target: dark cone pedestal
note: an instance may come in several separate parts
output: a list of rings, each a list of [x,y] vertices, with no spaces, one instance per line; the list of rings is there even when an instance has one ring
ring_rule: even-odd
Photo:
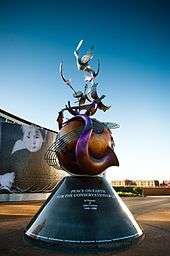
[[[37,244],[55,248],[56,249],[64,248],[66,250],[72,248],[86,252],[123,250],[140,241],[143,236],[143,232],[122,200],[103,177],[68,176],[63,179],[56,187],[52,194],[34,217],[28,226],[25,232],[25,237],[29,240]]]

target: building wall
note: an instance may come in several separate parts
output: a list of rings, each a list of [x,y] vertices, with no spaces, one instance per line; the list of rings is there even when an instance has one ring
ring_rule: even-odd
[[[124,188],[125,184],[125,180],[113,180],[112,182],[112,186],[117,186],[115,187],[123,186]]]
[[[112,182],[112,186],[117,186],[117,187],[121,186],[125,187],[126,186],[141,187],[158,187],[159,185],[159,181],[155,180],[113,180]]]
[[[25,120],[21,121],[23,120],[19,120],[21,119],[14,116],[8,114],[7,112],[0,110],[0,122],[4,122],[13,123],[22,124],[20,125],[25,124],[27,124],[27,121]]]
[[[158,187],[156,188],[143,188],[143,195],[146,196],[157,196],[166,195],[170,195],[170,188],[164,188],[160,187],[160,188]]]
[[[139,187],[155,187],[159,186],[159,182],[156,180],[135,180],[136,186]]]

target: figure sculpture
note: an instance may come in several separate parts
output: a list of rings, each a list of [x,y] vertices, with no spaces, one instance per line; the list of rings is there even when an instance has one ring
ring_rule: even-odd
[[[91,47],[91,48],[86,54],[81,57],[79,57],[79,50],[83,42],[83,40],[81,40],[78,45],[75,51],[74,52],[75,58],[76,56],[76,61],[78,70],[81,70],[86,72],[87,74],[86,78],[85,76],[85,81],[87,81],[91,82],[95,79],[99,72],[100,67],[100,63],[98,59],[98,68],[96,73],[89,64],[89,62],[93,57],[92,51],[93,47]]]
[[[55,143],[51,145],[45,156],[48,163],[51,166],[63,169],[71,175],[64,178],[57,186],[47,201],[32,220],[25,231],[26,238],[39,244],[43,243],[60,250],[69,251],[72,247],[76,253],[83,252],[93,253],[123,250],[140,241],[143,235],[143,232],[134,219],[132,215],[124,204],[102,175],[107,168],[113,166],[119,166],[119,162],[114,150],[114,141],[109,127],[118,128],[118,124],[99,121],[91,117],[99,110],[106,111],[111,107],[104,104],[102,101],[105,97],[105,95],[98,96],[97,87],[98,83],[95,80],[99,72],[99,63],[97,72],[89,65],[89,61],[93,58],[92,50],[88,51],[81,59],[79,56],[79,50],[83,41],[81,40],[74,53],[76,58],[78,70],[87,73],[83,91],[76,91],[71,84],[71,79],[66,79],[63,70],[63,63],[60,64],[60,75],[64,82],[73,92],[73,96],[76,102],[73,106],[69,100],[64,108],[60,110],[57,119],[59,131],[57,135]],[[66,110],[73,116],[68,120],[64,121],[64,114]],[[90,87],[90,92],[87,88]]]
[[[98,96],[97,89],[97,84],[95,80],[99,72],[99,67],[97,73],[90,67],[88,63],[93,57],[91,49],[81,58],[78,57],[78,53],[83,40],[81,40],[74,53],[78,64],[78,69],[89,73],[92,79],[88,80],[92,89],[88,93],[87,90],[88,84],[85,82],[84,88],[84,92],[75,90],[71,83],[71,79],[65,78],[63,71],[63,63],[61,63],[59,71],[62,79],[67,86],[70,87],[73,92],[73,97],[77,99],[77,105],[71,106],[70,100],[66,105],[59,113],[57,120],[58,121],[59,133],[55,145],[52,146],[53,150],[55,149],[56,156],[61,167],[71,173],[81,175],[96,175],[102,173],[108,166],[118,166],[119,162],[113,148],[113,139],[110,131],[103,123],[91,118],[95,114],[98,109],[104,111],[108,110],[111,106],[106,106],[102,101],[106,95]],[[64,119],[64,111],[68,111],[73,117],[67,121],[63,123]]]

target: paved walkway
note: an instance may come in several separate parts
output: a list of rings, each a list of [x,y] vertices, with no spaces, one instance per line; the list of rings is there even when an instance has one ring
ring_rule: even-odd
[[[124,200],[127,205],[138,221],[142,226],[145,232],[145,238],[142,243],[135,247],[130,249],[127,251],[115,254],[102,254],[105,255],[134,256],[170,256],[170,197],[147,197],[145,198],[125,198]],[[23,236],[24,229],[27,225],[32,217],[36,212],[40,206],[41,206],[42,202],[24,202],[20,203],[0,203],[0,255],[3,256],[52,256],[56,255],[63,256],[65,254],[50,252],[36,247],[32,247],[24,241]]]

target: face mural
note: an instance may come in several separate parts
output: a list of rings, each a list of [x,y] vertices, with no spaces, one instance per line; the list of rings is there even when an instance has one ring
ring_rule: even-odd
[[[26,148],[31,152],[36,152],[41,149],[42,144],[43,142],[43,138],[41,133],[39,129],[35,128],[31,128],[31,129],[28,127],[24,127],[26,128],[23,128],[24,133],[23,138],[23,142]]]
[[[31,152],[36,152],[40,150],[42,146],[43,140],[44,140],[40,129],[36,127],[28,126],[22,126],[22,130],[23,136],[21,139],[17,140],[13,148],[12,153],[12,154],[17,151],[19,150],[26,149]]]
[[[61,178],[62,174],[59,170],[53,169],[55,168],[49,166],[44,158],[44,156],[47,150],[56,139],[56,133],[45,129],[38,126],[34,126],[14,124],[2,122],[0,124],[0,194],[4,193],[23,192],[50,192]]]

